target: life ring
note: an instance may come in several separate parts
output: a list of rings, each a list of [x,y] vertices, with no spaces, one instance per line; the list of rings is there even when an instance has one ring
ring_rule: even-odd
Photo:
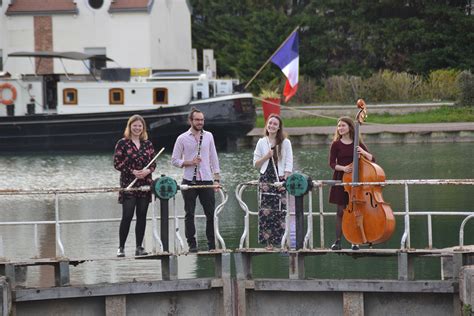
[[[4,104],[5,105],[12,105],[16,99],[17,97],[17,91],[15,87],[12,84],[8,83],[3,83],[5,84],[0,84],[0,103]],[[4,91],[5,89],[9,89],[11,92],[11,98],[7,99],[5,99],[2,97],[3,93],[3,89]]]

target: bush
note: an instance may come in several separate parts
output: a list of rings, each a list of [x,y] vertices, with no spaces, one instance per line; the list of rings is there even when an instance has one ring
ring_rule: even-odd
[[[469,71],[464,71],[458,75],[456,80],[459,90],[458,104],[464,106],[474,106],[474,78],[473,74]]]
[[[431,72],[425,85],[425,95],[428,99],[437,101],[442,100],[455,100],[459,94],[459,87],[457,83],[457,78],[461,72],[459,70],[449,69],[442,69],[440,70],[436,70]]]
[[[324,85],[327,93],[328,101],[335,102],[350,102],[357,98],[358,92],[354,91],[353,87],[352,82],[356,81],[355,79],[351,80],[351,77],[347,76],[332,76],[324,81]]]
[[[374,74],[363,83],[362,95],[368,100],[372,102],[401,101],[411,101],[419,99],[421,93],[421,89],[423,81],[420,76],[409,74],[405,72],[399,73],[387,70],[385,70]]]
[[[343,103],[354,103],[358,98],[362,98],[369,102],[408,102],[432,100],[436,101],[445,100],[454,100],[458,99],[460,103],[474,105],[474,76],[469,72],[462,72],[452,69],[433,70],[425,80],[419,75],[410,74],[406,72],[399,73],[388,70],[380,71],[365,79],[357,76],[332,76],[322,80],[322,84],[318,86],[312,78],[301,75],[297,94],[290,102],[300,104],[308,104],[318,102]]]

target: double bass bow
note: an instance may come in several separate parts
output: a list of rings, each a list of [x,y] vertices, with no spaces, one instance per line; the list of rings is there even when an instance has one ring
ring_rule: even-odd
[[[344,210],[342,225],[342,230],[345,238],[350,242],[354,244],[376,244],[381,243],[389,239],[395,230],[395,220],[391,206],[382,199],[382,186],[362,185],[344,185],[344,190],[348,193],[349,199],[347,206]],[[385,182],[385,174],[382,168],[378,165],[368,160],[364,156],[359,157],[357,150],[359,143],[359,127],[364,122],[367,115],[366,105],[363,99],[359,99],[356,104],[359,109],[356,118],[355,125],[352,173],[345,173],[343,176],[343,183],[372,182]]]

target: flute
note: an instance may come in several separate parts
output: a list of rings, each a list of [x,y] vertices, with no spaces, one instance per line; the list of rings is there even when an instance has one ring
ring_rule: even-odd
[[[163,147],[153,159],[141,170],[147,169],[158,157],[164,150],[165,148]],[[135,178],[126,188],[126,190],[130,189],[136,182],[138,179],[139,178]]]
[[[200,137],[198,144],[198,149],[197,156],[199,157],[201,152],[201,148],[203,137],[203,130],[201,130]],[[195,165],[195,167],[192,182],[192,184],[195,184],[196,182],[197,176],[198,164]]]

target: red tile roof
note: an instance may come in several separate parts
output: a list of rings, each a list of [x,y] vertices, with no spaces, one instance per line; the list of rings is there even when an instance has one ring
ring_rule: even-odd
[[[112,0],[109,10],[109,12],[129,12],[133,11],[138,12],[148,11],[150,10],[153,3],[153,0]]]
[[[6,11],[6,15],[25,15],[46,14],[77,14],[78,12],[76,5],[72,0],[40,0],[42,1],[34,0],[13,0]]]

